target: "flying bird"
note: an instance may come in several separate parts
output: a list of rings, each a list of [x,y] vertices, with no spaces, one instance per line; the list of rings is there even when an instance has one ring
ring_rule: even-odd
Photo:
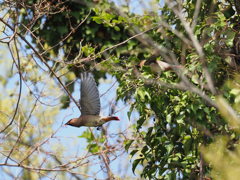
[[[81,73],[80,77],[81,79],[81,91],[80,89],[81,97],[80,101],[81,111],[81,116],[77,118],[70,119],[65,125],[68,125],[76,127],[86,126],[89,127],[97,127],[101,126],[105,123],[114,120],[119,121],[119,118],[116,116],[100,116],[100,101],[99,92],[96,83],[92,74],[87,72],[83,72],[85,73]]]

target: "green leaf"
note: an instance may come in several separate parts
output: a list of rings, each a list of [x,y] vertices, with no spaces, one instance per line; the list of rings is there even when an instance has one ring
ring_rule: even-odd
[[[128,151],[131,145],[134,141],[135,140],[128,140],[125,146],[125,150]]]
[[[130,120],[131,115],[134,108],[134,106],[132,105],[127,113],[128,119]]]
[[[120,31],[120,28],[118,26],[114,26],[114,28],[116,31]]]
[[[141,154],[145,154],[149,149],[148,146],[144,146],[141,151],[143,153]]]
[[[134,160],[134,161],[132,165],[132,170],[135,175],[135,170],[140,161],[142,161],[142,159],[138,159]]]
[[[173,146],[172,144],[169,144],[165,146],[167,150],[168,154],[170,154],[171,150],[172,152]]]
[[[141,88],[140,88],[136,90],[137,94],[140,98],[141,101],[144,101],[145,97],[145,93],[143,89]]]
[[[132,151],[131,151],[130,155],[133,156],[139,151],[136,149]]]
[[[166,120],[168,123],[171,123],[172,118],[172,114],[171,113],[167,115]]]
[[[99,148],[100,149],[98,145],[95,143],[93,144],[89,144],[87,147],[88,151],[92,153],[96,153],[99,152]]]
[[[60,102],[61,100],[62,105],[61,108],[65,109],[69,107],[70,101],[70,100],[69,96],[62,96]]]
[[[102,24],[103,22],[102,18],[97,16],[94,16],[92,17],[93,21],[94,21],[98,24]]]

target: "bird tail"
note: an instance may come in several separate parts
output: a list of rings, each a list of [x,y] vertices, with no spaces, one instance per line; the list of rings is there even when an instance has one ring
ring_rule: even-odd
[[[116,116],[110,116],[102,118],[102,120],[106,121],[107,122],[113,120],[119,121],[120,119]]]

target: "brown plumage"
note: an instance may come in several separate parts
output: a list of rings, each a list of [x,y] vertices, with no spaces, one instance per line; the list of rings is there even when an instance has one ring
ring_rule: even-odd
[[[162,71],[167,71],[175,69],[184,68],[180,65],[175,65],[167,63],[163,61],[155,60],[148,61],[146,60],[142,60],[139,65],[141,66],[139,67],[142,67],[146,65],[148,66],[149,65],[152,71],[152,72],[159,73],[164,72]]]
[[[86,72],[81,74],[81,97],[80,101],[81,111],[81,116],[78,118],[74,118],[70,120],[65,124],[68,125],[76,127],[84,126],[93,127],[97,127],[103,125],[103,124],[112,120],[116,120],[119,121],[119,118],[115,116],[109,116],[105,117],[99,115],[100,111],[100,101],[99,92],[97,88],[97,86],[92,74]]]

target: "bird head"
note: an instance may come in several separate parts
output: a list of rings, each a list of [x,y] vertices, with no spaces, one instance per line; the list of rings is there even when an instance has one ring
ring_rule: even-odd
[[[116,116],[112,116],[112,120],[120,121],[120,119]]]
[[[79,123],[79,119],[77,118],[72,118],[74,119],[70,119],[67,123],[64,124],[67,125],[74,126],[75,127],[79,127],[80,126]]]

